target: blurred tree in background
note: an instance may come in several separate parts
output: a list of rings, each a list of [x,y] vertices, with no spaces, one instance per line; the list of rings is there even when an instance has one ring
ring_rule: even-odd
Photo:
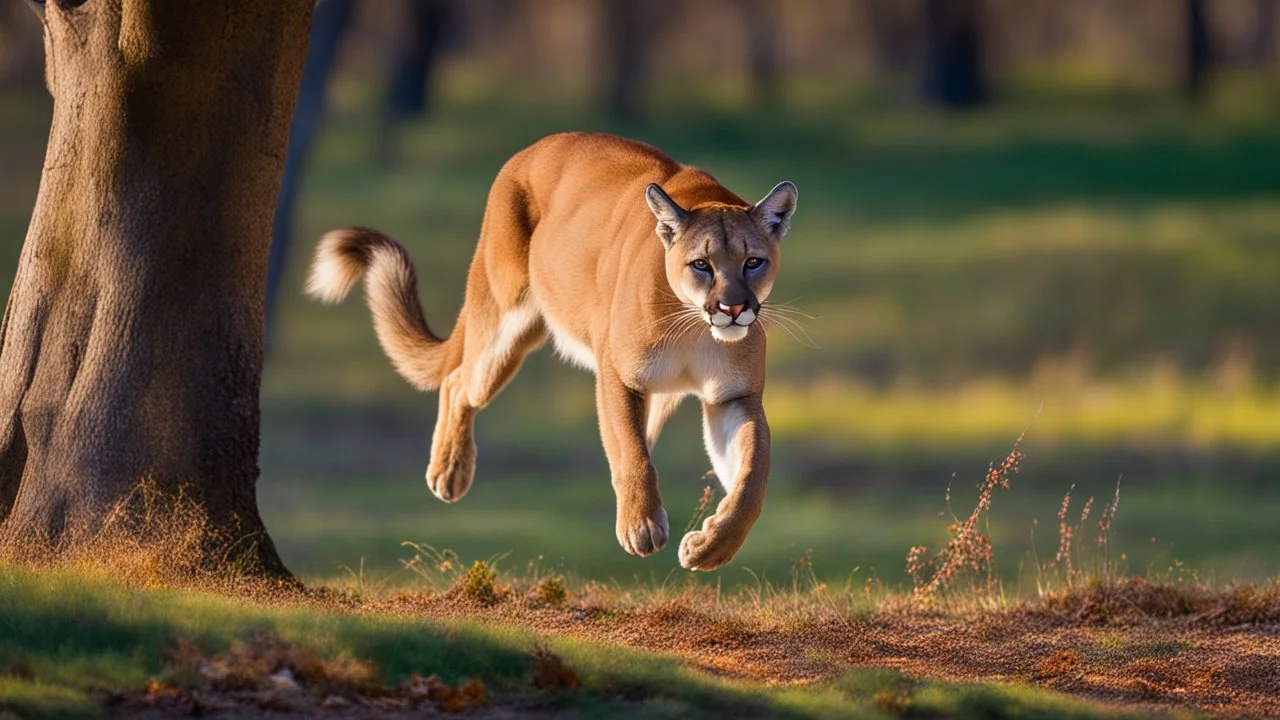
[[[1186,0],[1186,22],[1187,46],[1185,92],[1190,99],[1198,99],[1204,95],[1207,76],[1212,58],[1209,31],[1204,0]]]
[[[406,121],[423,117],[429,111],[434,72],[448,42],[450,32],[456,32],[453,25],[460,8],[460,0],[415,0],[407,4],[407,15],[404,34],[393,50],[383,124],[378,143],[379,159],[386,164],[395,157],[394,137],[399,125]]]
[[[987,99],[989,93],[983,59],[983,39],[984,23],[981,14],[981,0],[925,0],[923,14],[924,57],[922,63],[922,94],[926,99],[949,107],[960,108],[979,105]]]
[[[1099,0],[793,0],[356,0],[351,38],[340,59],[347,71],[384,78],[388,129],[429,109],[433,75],[441,62],[461,61],[489,71],[542,80],[584,79],[597,87],[600,106],[615,117],[640,119],[646,110],[646,87],[655,79],[682,75],[690,82],[741,81],[755,98],[776,98],[776,89],[790,79],[847,77],[948,106],[971,106],[991,98],[1012,79],[1049,68],[1104,75],[1119,85],[1162,83],[1193,96],[1203,93],[1212,66],[1243,66],[1275,70],[1276,0],[1136,0],[1121,3]],[[0,7],[0,89],[39,84],[42,57],[38,26],[19,2]]]
[[[8,91],[29,91],[42,88],[43,50],[41,25],[38,20],[24,2],[7,2],[0,5],[0,93]]]

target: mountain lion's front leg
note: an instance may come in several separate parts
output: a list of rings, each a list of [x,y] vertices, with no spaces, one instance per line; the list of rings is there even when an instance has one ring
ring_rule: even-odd
[[[616,533],[620,545],[630,554],[647,556],[662,548],[667,542],[669,531],[667,513],[663,507],[658,488],[657,475],[651,461],[646,442],[646,397],[624,385],[607,363],[602,363],[597,378],[597,404],[602,440],[610,467],[612,483],[616,495],[617,511]]]
[[[756,395],[717,404],[703,402],[704,441],[714,469],[727,494],[717,507],[716,512],[703,523],[702,529],[686,534],[680,545],[679,560],[684,568],[692,570],[712,570],[729,562],[744,542],[750,529],[762,511],[770,467],[770,434],[760,397]]]

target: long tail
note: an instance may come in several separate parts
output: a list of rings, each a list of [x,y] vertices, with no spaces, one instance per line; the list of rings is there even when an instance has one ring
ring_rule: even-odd
[[[356,227],[327,232],[319,241],[305,289],[306,294],[322,302],[334,304],[344,299],[363,273],[367,273],[366,294],[379,343],[399,374],[420,390],[434,390],[441,385],[447,351],[446,341],[433,334],[427,325],[418,295],[415,267],[404,247],[389,236],[371,228]]]

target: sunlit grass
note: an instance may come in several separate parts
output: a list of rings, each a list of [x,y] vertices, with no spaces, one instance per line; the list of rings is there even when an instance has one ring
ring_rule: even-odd
[[[1128,444],[1151,447],[1208,448],[1226,446],[1265,451],[1280,442],[1280,389],[1222,388],[1188,379],[1164,370],[1122,381],[1096,381],[1077,377],[1061,379],[1063,384],[1011,382],[1007,380],[971,381],[956,389],[937,390],[912,386],[883,390],[830,378],[805,387],[771,387],[767,406],[772,426],[781,436],[872,448],[983,443],[1029,431],[1039,445],[1070,444],[1085,445]]]
[[[173,654],[180,640],[206,652],[222,652],[233,643],[267,633],[327,657],[345,656],[372,663],[379,682],[391,686],[415,674],[439,674],[446,683],[479,677],[488,687],[492,704],[528,703],[537,691],[528,682],[534,649],[554,651],[582,679],[581,691],[545,694],[539,704],[556,708],[558,717],[696,717],[732,715],[743,717],[881,717],[882,693],[893,691],[920,712],[944,712],[958,718],[985,717],[992,712],[1015,712],[1024,717],[1104,717],[1114,715],[1101,707],[1031,687],[910,681],[895,671],[855,669],[835,680],[797,689],[713,677],[669,656],[532,631],[521,627],[454,620],[415,619],[370,612],[355,613],[288,603],[276,608],[189,591],[136,589],[66,573],[33,574],[0,566],[0,629],[6,642],[0,646],[0,710],[16,711],[24,717],[79,717],[107,714],[97,697],[104,691],[140,693],[149,682],[182,683],[172,672]]]

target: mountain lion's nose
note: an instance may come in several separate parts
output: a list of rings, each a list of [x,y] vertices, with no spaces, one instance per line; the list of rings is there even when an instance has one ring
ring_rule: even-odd
[[[731,305],[733,306],[727,305],[721,302],[719,305],[720,310],[727,312],[735,321],[745,307],[745,304]]]

